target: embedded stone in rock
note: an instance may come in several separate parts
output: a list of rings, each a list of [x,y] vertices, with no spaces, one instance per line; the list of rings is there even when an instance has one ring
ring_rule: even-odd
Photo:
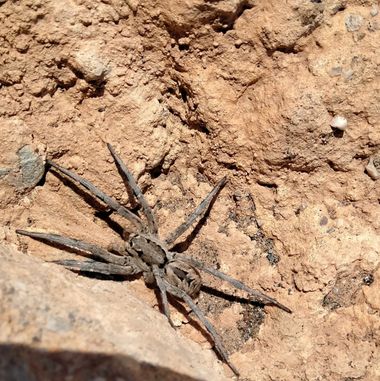
[[[342,116],[338,115],[334,116],[336,117],[333,117],[330,123],[330,126],[337,129],[342,131],[346,130],[348,123],[346,118]]]
[[[74,56],[70,62],[74,69],[78,71],[84,78],[88,82],[100,82],[104,81],[105,77],[110,71],[108,64],[99,54],[98,50],[91,47],[86,47],[79,50]]]
[[[44,175],[45,169],[44,161],[42,159],[30,146],[26,145],[20,149],[17,153],[20,163],[21,176],[18,179],[16,187],[24,189],[28,189],[32,188],[37,185]]]
[[[377,4],[373,4],[370,12],[370,15],[373,17],[377,16],[379,12],[379,6]]]
[[[369,160],[369,162],[365,168],[368,175],[374,180],[376,180],[380,178],[380,171],[378,167],[380,167],[380,166],[378,163],[380,160],[374,160],[374,158],[372,156]]]
[[[358,31],[361,27],[363,23],[363,17],[359,15],[353,14],[351,14],[346,17],[345,22],[346,27],[347,31],[352,32]]]
[[[42,156],[29,145],[25,145],[16,151],[5,150],[9,155],[4,162],[7,163],[0,168],[0,179],[4,181],[2,185],[5,190],[7,186],[20,191],[23,191],[34,188],[41,180],[45,173],[45,162]],[[17,154],[18,160],[13,158]]]

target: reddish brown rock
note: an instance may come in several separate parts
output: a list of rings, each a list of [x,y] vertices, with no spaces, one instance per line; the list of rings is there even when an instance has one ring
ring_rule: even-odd
[[[46,156],[79,173],[126,205],[132,204],[104,144],[112,142],[140,183],[159,221],[162,237],[175,228],[224,174],[230,179],[215,203],[209,217],[189,247],[187,252],[270,294],[294,310],[291,316],[268,306],[264,310],[202,292],[198,302],[220,332],[244,380],[374,380],[379,378],[378,281],[380,234],[379,181],[375,172],[380,154],[379,79],[379,16],[374,1],[242,1],[89,1],[3,1],[0,8],[0,125],[4,126],[14,119],[27,128],[23,140],[42,158]],[[49,172],[45,180],[14,195],[14,186],[0,182],[0,238],[41,259],[57,259],[70,254],[15,235],[15,228],[37,228],[107,245],[119,236],[94,210],[76,190]],[[198,327],[188,323],[191,316],[180,310],[174,317],[181,333],[205,347],[211,346]],[[2,142],[1,170],[18,161],[13,138],[6,137]],[[156,308],[155,295],[137,280],[128,285],[139,299]],[[344,115],[349,125],[343,132],[329,126],[335,115]],[[78,51],[85,48],[93,52],[80,62],[72,62]],[[206,277],[208,285],[233,293],[227,286]],[[127,226],[118,217],[110,216],[112,221]],[[186,249],[188,241],[177,248]]]

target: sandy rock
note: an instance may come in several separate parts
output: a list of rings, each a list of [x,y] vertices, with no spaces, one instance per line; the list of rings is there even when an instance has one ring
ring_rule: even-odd
[[[203,351],[195,344],[181,336],[171,328],[163,316],[135,298],[128,289],[127,283],[118,283],[88,279],[74,275],[68,271],[13,250],[2,246],[0,250],[0,270],[2,275],[0,282],[1,317],[0,330],[0,379],[5,380],[21,379],[26,380],[83,380],[98,379],[165,380],[170,381],[221,380],[225,379],[211,351]]]

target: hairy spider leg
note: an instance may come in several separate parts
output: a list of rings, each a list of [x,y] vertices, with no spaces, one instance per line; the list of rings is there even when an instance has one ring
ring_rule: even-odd
[[[165,240],[165,241],[169,247],[194,223],[197,218],[204,215],[208,210],[212,202],[214,201],[222,187],[226,184],[228,178],[224,177],[217,184],[212,190],[199,205],[192,214],[188,216],[184,223],[180,225],[171,233],[169,235]]]
[[[80,261],[78,260],[56,260],[50,262],[61,265],[72,271],[76,271],[91,272],[103,274],[108,275],[133,275],[141,273],[141,269],[136,266],[130,264],[128,265],[119,265],[111,263],[106,263],[93,260]]]
[[[229,359],[228,354],[222,342],[221,338],[211,323],[204,315],[200,308],[196,305],[192,299],[187,293],[180,289],[172,285],[165,280],[163,280],[167,290],[172,295],[181,299],[189,306],[196,316],[205,327],[209,333],[214,343],[215,348],[218,353],[224,361],[231,369],[239,377],[239,372]]]
[[[219,271],[207,266],[201,262],[190,257],[185,256],[180,254],[175,255],[182,260],[187,262],[199,269],[208,273],[231,284],[235,288],[245,291],[252,297],[253,301],[266,305],[273,305],[289,313],[293,312],[287,307],[280,303],[276,300],[268,296],[257,290],[250,288],[243,283]]]
[[[160,292],[161,300],[163,305],[164,313],[170,324],[174,329],[176,328],[171,318],[170,313],[169,305],[167,295],[167,289],[165,283],[163,282],[162,275],[160,272],[159,268],[157,265],[153,265],[153,267],[152,271],[158,287]]]
[[[110,252],[94,244],[71,238],[55,234],[29,231],[17,229],[16,232],[18,234],[28,236],[35,239],[55,245],[59,245],[63,247],[75,250],[84,255],[89,255],[95,258],[100,259],[106,262],[121,266],[135,266],[133,259],[130,257],[117,255]]]
[[[136,228],[140,231],[144,230],[145,226],[140,218],[134,214],[126,208],[119,204],[117,201],[100,190],[89,181],[85,179],[73,172],[64,168],[53,162],[47,159],[47,163],[54,168],[80,184],[84,187],[113,210],[134,224]]]
[[[137,199],[142,207],[144,213],[147,219],[148,223],[149,232],[153,234],[157,235],[158,231],[157,224],[152,210],[148,204],[140,188],[136,182],[133,176],[119,156],[116,153],[112,145],[107,142],[107,146],[111,154],[115,161],[116,166],[122,178],[125,180],[132,190],[134,195]]]

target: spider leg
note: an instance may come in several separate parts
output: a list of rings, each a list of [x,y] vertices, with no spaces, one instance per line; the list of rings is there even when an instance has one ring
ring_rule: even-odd
[[[144,225],[140,218],[134,214],[126,208],[119,204],[116,200],[111,197],[107,195],[95,186],[89,181],[85,179],[73,172],[64,168],[49,160],[47,160],[47,163],[54,168],[80,184],[108,206],[112,209],[135,225],[139,230],[144,230]]]
[[[114,149],[111,144],[107,143],[107,146],[113,158],[121,176],[125,179],[132,190],[135,197],[136,197],[143,209],[143,211],[148,221],[149,231],[154,234],[157,234],[158,230],[154,215],[152,210],[148,204],[140,188],[137,184],[134,178],[121,159],[116,153]]]
[[[170,312],[169,307],[167,295],[167,289],[164,283],[158,267],[157,265],[153,265],[153,274],[160,292],[161,300],[163,304],[164,313],[170,324],[174,329],[176,328],[170,316]]]
[[[85,255],[90,255],[98,259],[111,263],[122,266],[129,266],[134,264],[133,258],[125,256],[121,256],[111,253],[104,249],[94,244],[89,243],[79,240],[55,234],[48,233],[44,233],[21,230],[17,229],[16,232],[18,234],[24,235],[50,244],[62,246],[66,248],[72,249],[81,253]]]
[[[183,300],[189,306],[196,316],[205,327],[209,333],[214,343],[217,352],[225,362],[237,376],[239,376],[239,372],[231,362],[228,355],[226,350],[222,342],[221,338],[209,320],[205,317],[203,313],[200,309],[194,302],[191,297],[182,290],[172,285],[165,280],[163,280],[164,283],[168,292],[173,295]]]
[[[80,260],[57,260],[50,262],[65,266],[68,270],[78,271],[91,272],[103,274],[108,275],[130,275],[137,274],[141,272],[141,270],[134,266],[129,265],[127,266],[118,265],[110,263],[99,262],[94,260],[78,261]]]
[[[165,240],[165,241],[169,246],[173,244],[176,240],[178,238],[194,223],[197,218],[205,214],[209,208],[210,204],[213,202],[220,190],[227,182],[227,177],[223,177],[217,184],[213,189],[199,205],[192,214],[188,216],[184,223],[180,225],[172,232],[169,235]]]
[[[229,283],[236,288],[245,291],[252,297],[253,301],[266,305],[273,305],[289,313],[293,312],[287,307],[280,303],[276,300],[272,298],[257,290],[250,288],[243,283],[219,271],[207,266],[201,262],[194,259],[178,254],[180,255],[176,255],[182,260],[187,262],[191,264],[197,268],[210,274]]]

